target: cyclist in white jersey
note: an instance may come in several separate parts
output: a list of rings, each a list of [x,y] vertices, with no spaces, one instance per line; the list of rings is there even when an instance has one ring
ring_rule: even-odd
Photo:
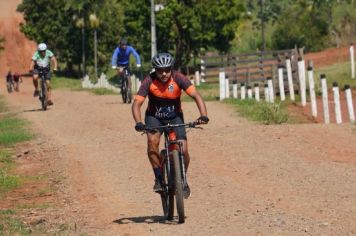
[[[40,43],[35,53],[33,54],[31,63],[30,67],[30,71],[33,71],[33,82],[35,89],[33,96],[36,97],[39,95],[38,84],[39,72],[43,72],[45,75],[45,79],[47,84],[48,90],[48,105],[53,105],[53,103],[51,99],[51,89],[50,85],[51,73],[51,63],[53,63],[53,70],[56,71],[57,69],[57,61],[52,51],[51,51],[47,49],[47,45],[44,43]]]

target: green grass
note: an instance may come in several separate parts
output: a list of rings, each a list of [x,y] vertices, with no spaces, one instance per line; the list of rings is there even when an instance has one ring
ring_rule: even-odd
[[[240,114],[247,119],[265,124],[280,124],[289,122],[289,117],[286,110],[286,103],[276,103],[272,104],[264,101],[257,102],[256,100],[250,99],[240,100],[232,99],[228,99],[224,101],[235,106]]]
[[[16,212],[14,210],[8,209],[6,210],[0,210],[0,235],[27,235],[31,234],[31,230],[19,219],[15,217]]]
[[[28,131],[26,128],[27,122],[24,121],[20,119],[13,117],[6,117],[0,120],[0,146],[7,146],[15,144],[19,142],[27,141],[28,140],[32,138],[32,136]]]
[[[320,88],[320,76],[321,74],[325,74],[327,79],[328,87],[331,88],[333,82],[337,82],[339,86],[339,88],[343,88],[345,84],[349,84],[352,88],[356,88],[356,79],[352,79],[351,76],[351,63],[349,62],[342,62],[344,63],[339,63],[324,67],[318,68],[315,69],[314,79],[316,82],[316,87],[319,92]]]
[[[79,79],[74,79],[63,77],[56,77],[54,76],[51,81],[51,87],[54,89],[64,89],[77,91],[78,90],[82,90],[81,84],[81,80]]]
[[[8,169],[6,168],[0,168],[0,193],[4,193],[10,190],[19,186],[20,184],[20,178],[17,176],[15,176],[8,174]]]
[[[116,92],[108,89],[102,88],[93,88],[95,89],[90,89],[89,91],[94,94],[97,95],[114,95],[119,93]]]

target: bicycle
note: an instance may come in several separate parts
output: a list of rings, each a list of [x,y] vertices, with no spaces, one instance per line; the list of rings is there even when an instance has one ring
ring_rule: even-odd
[[[39,99],[41,102],[41,106],[43,111],[45,111],[47,110],[48,102],[48,88],[45,77],[47,72],[48,72],[48,69],[44,68],[38,68],[39,78],[40,82],[39,91]]]
[[[119,66],[118,69],[122,72],[121,79],[121,92],[122,98],[124,103],[126,103],[130,104],[132,100],[132,95],[131,88],[129,88],[130,73],[128,67],[126,66]]]
[[[200,127],[195,127],[199,124],[196,122],[191,122],[184,124],[168,124],[163,126],[151,127],[147,127],[144,132],[158,132],[157,129],[163,129],[164,133],[165,140],[164,149],[160,150],[161,162],[161,167],[162,181],[161,185],[163,189],[160,194],[164,216],[168,220],[173,220],[174,212],[174,198],[175,196],[178,216],[178,223],[185,223],[184,199],[183,194],[183,189],[187,182],[187,181],[184,163],[184,157],[182,148],[182,143],[176,140],[176,132],[172,129],[176,127],[196,128],[203,129]]]
[[[12,93],[13,91],[13,86],[14,88],[13,82],[7,82],[7,91],[8,93]]]

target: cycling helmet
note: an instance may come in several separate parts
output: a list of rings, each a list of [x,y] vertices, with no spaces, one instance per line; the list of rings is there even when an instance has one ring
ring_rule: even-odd
[[[174,59],[172,55],[169,53],[160,53],[156,55],[152,58],[152,67],[155,68],[166,68],[173,67],[174,63]]]
[[[45,51],[47,49],[47,45],[44,43],[40,43],[38,46],[38,51]]]
[[[124,36],[124,38],[121,38],[120,43],[120,45],[127,45],[127,40]]]

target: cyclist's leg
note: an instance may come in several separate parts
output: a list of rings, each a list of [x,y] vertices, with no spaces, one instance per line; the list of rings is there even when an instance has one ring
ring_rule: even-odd
[[[131,91],[132,86],[131,83],[131,74],[129,69],[127,68],[126,67],[125,76],[126,77],[129,91]]]
[[[175,129],[174,127],[175,134],[176,132],[177,140],[179,140],[182,144],[182,150],[183,150],[185,170],[186,170],[187,172],[190,161],[190,158],[188,150],[187,138],[186,133],[185,127],[176,127]],[[183,117],[178,116],[170,123],[175,124],[183,124],[184,122],[184,121]]]
[[[47,91],[48,101],[49,105],[52,105],[53,103],[51,93],[51,82],[50,84],[51,76],[51,72],[49,72],[51,71],[47,72],[45,76],[45,80],[47,87]]]
[[[38,71],[34,70],[33,79],[33,84],[35,89],[34,96],[38,96],[38,90],[39,92],[38,87],[38,80],[39,76]]]

